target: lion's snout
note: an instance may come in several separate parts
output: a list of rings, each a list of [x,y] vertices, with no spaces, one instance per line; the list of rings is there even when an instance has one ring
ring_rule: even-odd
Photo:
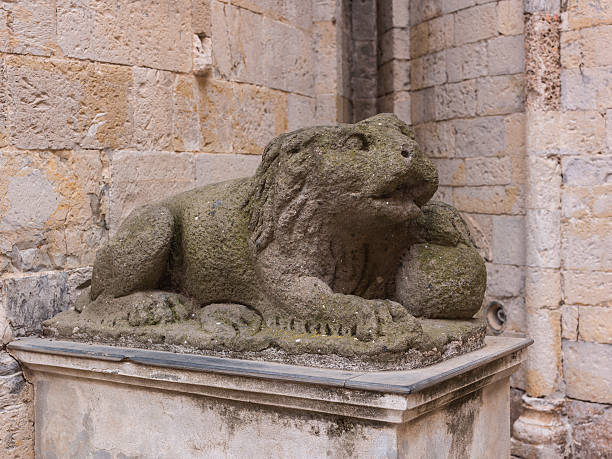
[[[411,144],[404,144],[401,149],[400,153],[402,157],[407,159],[408,160],[412,160],[413,156],[413,145]]]

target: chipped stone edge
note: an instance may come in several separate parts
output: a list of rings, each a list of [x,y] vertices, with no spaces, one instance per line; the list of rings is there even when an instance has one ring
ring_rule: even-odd
[[[21,362],[30,378],[35,381],[37,372],[50,373],[60,377],[74,377],[142,387],[146,390],[167,390],[279,407],[303,410],[391,423],[403,423],[512,374],[524,359],[525,349],[533,341],[525,338],[487,337],[485,348],[424,368],[400,371],[357,372],[303,367],[292,365],[170,353],[157,351],[111,347],[37,338],[26,338],[13,341],[8,347],[11,354]]]

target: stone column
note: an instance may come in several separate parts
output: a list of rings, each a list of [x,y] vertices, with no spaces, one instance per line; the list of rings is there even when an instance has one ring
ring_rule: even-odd
[[[559,0],[525,0],[526,98],[526,155],[527,177],[526,210],[526,268],[525,298],[528,335],[534,340],[534,345],[529,349],[526,364],[526,393],[523,399],[523,413],[513,425],[512,454],[522,457],[564,457],[567,431],[563,415],[564,398],[559,388],[562,383],[561,339],[561,310],[560,243],[561,171],[555,126],[559,117],[561,92],[559,43]]]

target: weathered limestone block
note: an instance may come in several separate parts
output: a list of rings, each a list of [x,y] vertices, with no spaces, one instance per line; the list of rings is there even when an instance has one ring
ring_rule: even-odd
[[[450,158],[454,156],[455,152],[455,129],[452,122],[438,122],[432,123],[422,124],[414,127],[416,139],[426,155],[431,158]]]
[[[84,73],[75,75],[83,86],[84,95],[79,108],[79,125],[81,138],[80,145],[84,148],[112,148],[125,147],[131,143],[133,134],[133,108],[131,104],[130,90],[134,83],[131,69],[123,66],[96,64],[89,65]],[[71,74],[71,70],[67,70],[67,74]]]
[[[569,28],[576,29],[591,27],[603,24],[609,24],[612,20],[612,6],[607,0],[596,0],[592,2],[586,2],[579,0],[569,0],[567,7]]]
[[[453,188],[453,205],[464,212],[469,212],[491,214],[495,215],[500,214],[516,214],[520,213],[522,205],[520,197],[521,189],[516,186],[498,186],[464,187]]]
[[[570,225],[563,225],[561,231],[561,257],[563,261],[563,266],[568,269],[587,270],[612,271],[612,221],[605,219],[596,219],[576,220]]]
[[[299,128],[309,127],[317,124],[315,121],[315,100],[316,99],[292,93],[288,95],[288,108],[287,106],[288,113],[287,128],[290,130],[295,130]]]
[[[575,271],[565,270],[563,274],[565,298],[565,302],[569,304],[600,305],[612,305],[612,300],[610,297],[610,285],[612,285],[612,273],[597,271]]]
[[[440,185],[445,186],[465,186],[465,162],[463,159],[445,158],[437,159],[432,157],[432,161],[436,166],[438,172]]]
[[[478,41],[492,37],[497,34],[497,7],[496,3],[487,3],[487,4],[475,6],[472,8],[462,10],[456,13],[454,28],[454,44],[457,45]]]
[[[612,67],[608,67],[567,69],[561,70],[561,104],[565,110],[606,110],[609,106],[608,100],[612,97]]]
[[[191,0],[157,0],[146,2],[117,1],[105,0],[91,4],[87,2],[75,2],[67,0],[58,0],[56,5],[57,35],[58,44],[66,56],[120,64],[137,65],[160,69],[187,72],[191,70],[192,59]]]
[[[110,196],[108,225],[112,233],[118,229],[119,225],[129,214],[135,208],[156,199],[161,199],[194,187],[196,178],[195,156],[190,153],[184,153],[149,151],[118,151],[111,154],[110,171],[113,178],[110,188]]]
[[[27,383],[16,360],[5,351],[0,349],[0,425],[2,425],[2,432],[0,436],[0,450],[4,457],[26,458],[34,457],[34,430],[33,425],[34,421],[33,404],[33,387]]]
[[[232,122],[233,145],[232,152],[237,153],[243,153],[260,154],[270,138],[278,135],[287,130],[287,93],[263,87],[241,84],[233,85],[232,110],[231,118]]]
[[[254,85],[211,80],[209,81],[199,81],[199,89],[200,97],[198,107],[202,132],[202,151],[218,153],[255,154],[260,154],[269,138],[280,134],[287,130],[288,120],[288,95],[284,92]]]
[[[521,266],[525,263],[525,220],[523,216],[509,216],[501,215],[492,217],[493,226],[492,239],[493,261],[497,263]]]
[[[408,81],[408,87],[416,90],[426,87],[443,84],[447,81],[446,64],[446,54],[443,52],[428,55],[409,61],[410,69],[404,73],[411,75]],[[401,76],[398,74],[395,75],[391,72],[383,70],[382,84],[383,93],[391,92],[395,88],[389,87],[392,83],[400,80]],[[385,84],[385,75],[392,79],[391,83]],[[392,63],[396,63],[395,59]]]
[[[197,82],[194,76],[177,75],[175,79],[173,90],[173,149],[176,151],[196,151],[200,150],[201,140],[201,130],[199,119],[198,100],[199,98]]]
[[[117,230],[114,222],[119,221],[112,212],[113,239],[97,253],[90,290],[81,297],[76,308],[47,322],[46,332],[54,336],[122,342],[155,347],[178,345],[201,351],[239,352],[258,357],[304,362],[321,355],[329,366],[360,365],[350,359],[358,355],[366,365],[387,368],[419,366],[481,345],[483,325],[472,317],[482,305],[486,280],[485,266],[470,238],[468,227],[453,207],[439,203],[427,203],[436,191],[438,180],[434,165],[421,153],[408,126],[393,115],[381,114],[356,124],[303,129],[279,136],[267,145],[262,162],[253,177],[212,184],[134,210]],[[113,155],[111,170],[120,188],[110,196],[124,198],[146,178],[147,197],[166,195],[177,178],[177,171],[160,163],[164,158],[182,166],[183,185],[192,185],[195,168],[192,155],[125,153]],[[138,167],[129,167],[129,161],[138,161]]]
[[[257,155],[204,154],[199,154],[196,158],[196,182],[198,186],[206,185],[228,180],[252,176],[261,162],[261,157]]]
[[[609,47],[603,45],[612,40],[612,24],[599,27],[587,28],[581,30],[561,32],[561,63],[564,69],[582,67],[587,69],[593,67],[602,67],[609,66],[612,61],[612,52]]]
[[[446,58],[446,70],[449,82],[456,82],[467,79],[483,76],[487,74],[487,51],[486,42],[477,42],[479,43],[468,44],[446,50],[445,54]]]
[[[4,278],[0,284],[2,288],[2,296],[6,311],[6,316],[16,337],[40,332],[42,322],[60,312],[68,309],[73,305],[83,286],[88,284],[91,273],[91,268],[83,268],[65,272],[50,272],[22,277]]]
[[[23,336],[27,334],[40,331],[40,324],[45,320],[68,308],[67,296],[66,277],[65,273],[49,273],[47,274],[30,276],[23,278],[11,278],[2,280],[2,290],[8,319],[16,336]]]
[[[579,308],[576,306],[569,306],[565,305],[561,307],[562,315],[562,339],[574,340],[574,341],[578,339],[578,322]]]
[[[394,59],[410,59],[410,32],[408,29],[392,28],[383,34],[380,40],[380,50],[381,48],[380,60],[383,64]],[[432,51],[436,51],[436,49],[432,49]]]
[[[191,26],[194,34],[202,34],[209,37],[211,36],[211,0],[191,0],[191,11],[192,15],[191,20]]]
[[[612,217],[612,184],[608,184],[601,186],[589,186],[573,187],[565,186],[562,191],[562,213],[563,217],[572,218],[597,217],[602,218]]]
[[[233,96],[232,83],[214,80],[203,81],[199,78],[198,82],[199,90],[199,100],[198,107],[202,141],[201,146],[201,150],[205,152],[226,153],[231,153],[233,148],[232,140],[233,130],[231,116],[226,115],[232,113],[233,101]]]
[[[525,100],[525,79],[523,75],[519,74],[517,75],[505,75],[479,78],[477,84],[478,101],[476,110],[479,115],[494,115],[505,114],[523,111]]]
[[[524,72],[525,62],[525,47],[523,34],[522,35],[506,36],[493,39],[487,43],[488,61],[488,75],[495,75],[514,74]]]
[[[505,149],[506,140],[505,135],[505,126],[503,117],[479,117],[479,118],[468,120],[457,120],[452,123],[455,131],[455,155],[458,157],[469,157],[500,156]]]
[[[566,392],[569,397],[599,403],[612,403],[611,383],[612,379],[612,368],[609,364],[612,360],[612,345],[601,344],[579,341],[563,341],[563,365],[566,387]]]
[[[0,258],[6,271],[36,271],[63,268],[75,268],[93,263],[93,252],[105,241],[107,233],[108,161],[105,155],[97,151],[62,152],[54,153],[41,151],[37,152],[7,149],[0,154],[0,211]]]
[[[608,451],[612,442],[612,410],[609,405],[585,402],[577,400],[567,400],[567,408],[568,420],[572,427],[573,451],[576,456],[593,457],[600,457]]]
[[[20,148],[43,148],[66,149],[72,148],[78,141],[79,135],[77,123],[77,115],[81,101],[84,97],[82,83],[75,80],[75,75],[84,69],[85,64],[76,64],[67,68],[50,61],[41,61],[28,58],[12,57],[6,59],[7,96],[9,100],[9,112],[11,143]]]
[[[146,68],[134,68],[134,84],[131,96],[133,107],[134,132],[133,143],[136,148],[144,150],[170,150],[173,138],[173,90],[175,79],[175,73]]]
[[[265,55],[261,45],[264,43],[262,15],[253,12],[230,4],[213,1],[211,5],[212,45],[212,54],[215,73],[224,79],[254,84],[263,85],[264,79],[265,64],[261,65]]]
[[[591,306],[577,308],[579,311],[579,322],[575,328],[580,334],[581,340],[595,342],[605,344],[612,344],[612,308],[606,308]]]
[[[263,64],[265,83],[268,87],[297,93],[313,97],[313,58],[312,35],[300,29],[263,17],[263,31],[264,49]]]
[[[17,2],[4,2],[0,11],[0,51],[10,53],[40,55],[49,56],[55,45],[54,2],[50,0],[24,0]]]
[[[442,120],[454,118],[472,117],[476,114],[477,98],[476,82],[472,79],[457,83],[452,83],[441,86],[435,88],[435,119]]]
[[[465,160],[465,166],[466,184],[469,186],[494,185],[509,185],[512,183],[513,169],[510,157],[506,157],[490,158],[492,157],[482,158],[469,158]]]
[[[515,35],[522,34],[524,30],[523,2],[520,0],[504,0],[497,2],[497,11],[498,31],[503,35]]]
[[[132,136],[129,89],[133,82],[130,68],[101,64],[89,64],[77,61],[45,60],[38,58],[12,56],[5,59],[7,87],[6,91],[11,143],[20,148],[53,149],[70,149],[78,145],[84,148],[98,148],[128,146]]]

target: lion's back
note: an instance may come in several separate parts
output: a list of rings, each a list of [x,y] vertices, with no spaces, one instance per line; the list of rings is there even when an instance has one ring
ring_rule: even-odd
[[[243,207],[250,189],[250,179],[239,179],[210,185],[187,192],[175,197],[166,204],[175,216],[176,232],[171,255],[173,282],[180,290],[204,303],[219,302],[236,302],[243,303],[253,296],[255,273],[248,243],[249,234],[248,225],[248,216]]]

